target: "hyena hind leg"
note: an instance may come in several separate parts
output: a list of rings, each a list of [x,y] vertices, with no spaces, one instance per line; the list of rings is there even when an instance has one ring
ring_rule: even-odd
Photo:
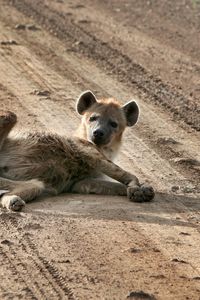
[[[30,201],[42,194],[42,193],[45,189],[45,186],[43,182],[36,179],[34,179],[26,181],[14,181],[1,178],[0,180],[1,188],[6,188],[10,191],[1,197],[1,203],[2,207],[6,208],[13,211],[19,211],[24,207],[25,203]],[[5,184],[2,183],[5,182]]]
[[[4,142],[12,128],[13,128],[17,121],[17,116],[13,113],[9,111],[1,111],[0,109],[0,150]]]

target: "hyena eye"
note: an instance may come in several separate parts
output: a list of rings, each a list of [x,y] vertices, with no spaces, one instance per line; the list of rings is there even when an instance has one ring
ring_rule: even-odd
[[[113,128],[117,128],[118,125],[117,122],[113,121],[111,121],[110,124]]]
[[[96,121],[98,118],[98,116],[91,116],[89,119],[90,122]]]

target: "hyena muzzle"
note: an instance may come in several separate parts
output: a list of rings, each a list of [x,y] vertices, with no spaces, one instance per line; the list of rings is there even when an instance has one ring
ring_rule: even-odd
[[[128,102],[125,106],[120,106],[116,100],[110,99],[97,100],[91,91],[85,91],[79,98],[77,102],[77,112],[83,116],[80,128],[78,129],[76,137],[68,138],[50,133],[39,133],[9,134],[17,121],[16,115],[11,112],[0,112],[0,189],[6,191],[1,198],[1,205],[6,208],[15,211],[21,210],[25,203],[35,198],[45,192],[56,194],[64,192],[81,193],[89,193],[127,196],[132,201],[138,202],[149,201],[154,198],[154,191],[151,186],[141,185],[137,177],[130,173],[125,171],[111,161],[120,147],[123,132],[126,126],[132,126],[137,122],[139,111],[137,104],[133,101]],[[110,182],[97,177],[104,174],[114,179],[119,182]]]

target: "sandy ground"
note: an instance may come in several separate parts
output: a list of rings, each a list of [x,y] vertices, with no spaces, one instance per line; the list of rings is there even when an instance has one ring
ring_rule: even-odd
[[[80,121],[74,108],[76,98],[83,90],[90,89],[98,96],[114,96],[123,103],[133,98],[137,100],[141,108],[140,123],[126,132],[122,149],[117,164],[136,174],[141,180],[151,183],[156,189],[156,199],[151,203],[130,203],[125,197],[87,196],[66,194],[51,198],[47,197],[28,204],[22,213],[0,212],[0,299],[145,299],[200,300],[200,294],[200,139],[200,54],[199,50],[200,30],[200,4],[196,1],[178,1],[114,0],[106,1],[88,0],[84,1],[48,0],[0,0],[0,107],[14,111],[19,117],[18,129],[49,130],[63,135],[71,135]]]

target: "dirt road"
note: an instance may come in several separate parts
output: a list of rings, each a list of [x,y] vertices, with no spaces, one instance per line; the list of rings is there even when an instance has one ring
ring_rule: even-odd
[[[22,213],[9,213],[2,210],[0,216],[0,299],[145,299],[200,300],[200,294],[200,133],[200,54],[199,50],[200,30],[200,4],[196,1],[143,1],[130,0],[122,1],[112,0],[108,1],[22,0],[0,0],[0,108],[10,109],[18,114],[20,129],[48,130],[71,136],[80,120],[74,109],[75,100],[82,90],[91,89],[98,96],[113,96],[124,102],[135,97],[141,108],[140,122],[135,127],[126,131],[123,147],[117,163],[136,174],[142,180],[152,184],[157,192],[155,201],[151,203],[131,203],[124,197],[68,195],[42,199],[29,204]]]

